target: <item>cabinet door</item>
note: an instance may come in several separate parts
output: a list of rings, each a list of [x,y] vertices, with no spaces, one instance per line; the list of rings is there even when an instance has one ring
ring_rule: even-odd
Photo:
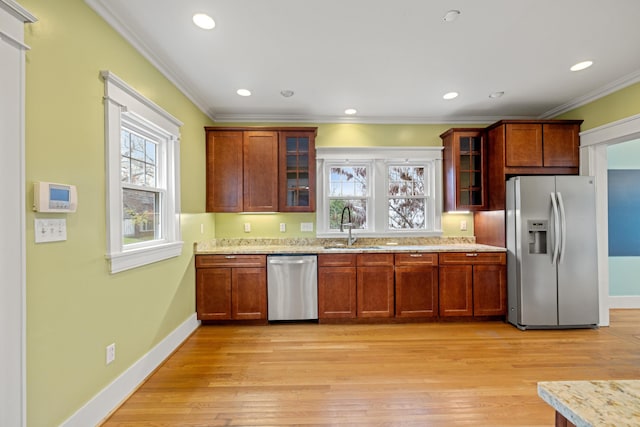
[[[356,268],[355,267],[319,267],[318,272],[318,292],[319,318],[356,318]]]
[[[579,167],[579,125],[575,124],[543,124],[543,131],[544,155],[544,167]]]
[[[393,266],[376,266],[372,267],[357,267],[357,317],[381,317],[385,318],[394,316],[394,270]]]
[[[396,317],[435,317],[438,313],[438,270],[437,266],[395,266],[395,273],[396,288],[395,303],[396,305],[395,309]]]
[[[443,156],[444,174],[444,203],[446,211],[465,210],[485,210],[488,206],[487,190],[486,159],[486,143],[483,129],[472,129],[454,128],[442,134],[444,150]]]
[[[207,131],[206,158],[206,211],[211,212],[242,212],[243,205],[243,131]]]
[[[243,141],[243,211],[248,212],[274,212],[278,210],[277,182],[278,172],[278,145],[277,132],[269,131],[245,131]]]
[[[439,313],[441,317],[454,316],[473,316],[473,265],[448,265],[439,267]]]
[[[473,284],[474,316],[482,316],[506,315],[506,267],[503,265],[475,265],[473,268]]]
[[[233,268],[231,282],[232,286],[232,318],[237,320],[250,319],[266,319],[267,304],[266,285],[266,268]]]
[[[506,141],[505,152],[505,165],[508,167],[543,167],[543,145],[542,124],[506,124],[505,143]]]
[[[231,268],[203,268],[196,270],[196,302],[197,318],[200,320],[228,320],[232,318],[231,309]]]
[[[315,212],[315,132],[295,131],[280,131],[279,136],[279,212]]]

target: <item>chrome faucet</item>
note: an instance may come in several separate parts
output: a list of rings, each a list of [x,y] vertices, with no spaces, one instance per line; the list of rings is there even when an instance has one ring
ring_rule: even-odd
[[[351,246],[357,239],[357,237],[352,237],[352,231],[353,225],[351,215],[351,211],[349,207],[345,206],[342,211],[341,218],[340,227],[340,231],[343,232],[345,227],[348,229],[348,246]],[[344,221],[344,216],[346,210],[348,214],[348,221],[346,224]]]

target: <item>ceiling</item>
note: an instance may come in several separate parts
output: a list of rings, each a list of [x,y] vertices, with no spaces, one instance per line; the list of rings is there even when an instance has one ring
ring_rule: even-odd
[[[242,122],[487,123],[506,118],[547,118],[639,81],[640,1],[636,0],[232,0],[85,0],[190,98],[204,112],[217,122]],[[217,23],[213,30],[203,30],[193,25],[192,14],[200,12],[210,15]],[[591,68],[573,73],[568,67],[586,59],[595,62]],[[460,10],[459,17],[450,23],[442,19],[448,10]],[[235,93],[238,88],[250,89],[253,95],[244,98]],[[442,95],[453,90],[460,93],[454,100],[444,100]],[[344,115],[345,108],[357,109],[356,115]],[[287,98],[280,95],[283,89],[295,92]],[[493,92],[505,92],[501,98],[489,98]]]

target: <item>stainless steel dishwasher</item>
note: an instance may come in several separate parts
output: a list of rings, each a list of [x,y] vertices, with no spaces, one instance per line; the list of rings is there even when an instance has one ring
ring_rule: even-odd
[[[267,259],[268,321],[293,320],[309,320],[318,319],[317,284],[317,255],[269,255]]]

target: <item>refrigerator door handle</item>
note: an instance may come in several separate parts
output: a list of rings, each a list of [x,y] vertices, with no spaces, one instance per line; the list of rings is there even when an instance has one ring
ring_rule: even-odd
[[[562,263],[564,256],[566,244],[566,217],[564,204],[562,196],[560,192],[557,192],[558,203],[559,207],[561,227],[561,239],[559,256],[558,263]]]
[[[554,246],[552,258],[552,264],[557,264],[559,255],[561,234],[560,225],[560,221],[558,209],[558,203],[556,199],[556,193],[550,193],[553,212],[554,234]]]

